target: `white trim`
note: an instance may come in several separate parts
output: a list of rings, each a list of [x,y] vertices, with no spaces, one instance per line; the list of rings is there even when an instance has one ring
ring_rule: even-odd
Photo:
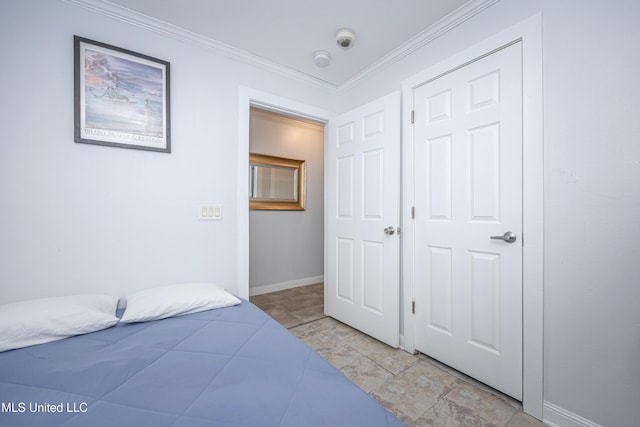
[[[162,35],[195,46],[211,50],[224,56],[233,59],[291,78],[318,86],[339,91],[344,91],[369,77],[373,73],[383,67],[394,63],[400,60],[478,14],[500,0],[471,0],[403,44],[371,65],[344,82],[336,85],[310,75],[279,64],[214,39],[190,31],[158,19],[143,14],[105,0],[61,0],[69,4],[84,8],[91,11]]]
[[[416,35],[363,70],[344,82],[338,85],[338,89],[343,92],[366,79],[373,73],[382,68],[397,62],[406,57],[465,22],[499,1],[500,0],[471,0],[437,22]]]
[[[558,406],[546,401],[544,403],[544,415],[543,419],[544,423],[552,427],[602,427],[602,426]]]
[[[249,296],[254,296],[278,291],[296,288],[298,287],[307,286],[324,282],[324,275],[319,275],[321,276],[317,276],[292,280],[283,282],[250,287],[249,292]]]
[[[249,220],[248,191],[249,185],[248,178],[250,107],[254,106],[325,124],[335,115],[331,112],[296,101],[246,87],[240,86],[238,90],[238,161],[236,218],[237,222],[237,262],[236,267],[238,295],[243,298],[248,298],[250,293],[249,284]],[[327,146],[328,132],[325,131],[325,151]]]
[[[523,157],[526,161],[523,166],[523,234],[526,242],[523,249],[523,407],[525,412],[539,419],[543,416],[543,196],[543,168],[542,39],[542,15],[537,14],[475,45],[408,79],[403,82],[403,161],[403,216],[402,229],[407,231],[403,233],[404,313],[404,348],[408,351],[415,351],[411,306],[414,296],[414,243],[410,238],[414,233],[414,226],[411,217],[411,208],[414,204],[413,182],[415,174],[411,168],[413,156],[413,130],[409,116],[413,107],[413,92],[415,88],[448,72],[513,42],[520,41],[522,46],[523,72]]]
[[[166,22],[126,8],[104,0],[61,0],[67,3],[84,8],[93,12],[133,25],[194,46],[207,49],[229,58],[279,74],[285,77],[308,83],[328,89],[335,90],[336,85],[269,60],[222,42],[190,31]]]

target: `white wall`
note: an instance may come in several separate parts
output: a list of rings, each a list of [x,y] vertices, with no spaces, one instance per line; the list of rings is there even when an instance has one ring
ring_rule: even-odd
[[[546,219],[545,236],[546,244],[545,307],[546,399],[605,426],[637,425],[639,421],[640,385],[640,266],[640,126],[638,100],[640,93],[640,25],[640,3],[629,0],[603,3],[590,0],[587,6],[569,8],[561,2],[545,1],[545,77]]]
[[[544,207],[545,270],[544,279],[544,380],[545,417],[559,424],[591,422],[606,426],[637,426],[640,389],[640,308],[640,268],[637,261],[640,257],[640,113],[638,101],[640,94],[640,26],[640,4],[634,0],[618,0],[610,2],[569,0],[559,1],[503,0],[476,17],[403,60],[386,68],[372,78],[345,92],[340,108],[345,110],[397,89],[402,80],[533,14],[542,12],[543,21],[544,135],[545,142]]]
[[[326,90],[219,55],[209,49],[188,44],[61,1],[39,0],[3,0],[0,4],[0,94],[0,303],[30,298],[84,292],[103,292],[120,296],[149,286],[197,280],[215,281],[236,292],[236,255],[238,242],[236,218],[237,192],[238,86],[246,86],[325,108],[335,99]],[[75,34],[166,60],[171,62],[172,154],[73,143],[73,38]],[[204,203],[223,205],[223,221],[198,221],[198,207]]]
[[[119,295],[149,286],[188,280],[214,280],[236,290],[237,207],[237,87],[243,85],[330,110],[346,110],[400,88],[402,80],[492,34],[540,11],[543,15],[545,147],[545,255],[544,399],[550,404],[595,423],[610,426],[636,425],[640,392],[640,309],[639,263],[640,253],[640,202],[639,83],[640,4],[633,0],[596,1],[504,0],[406,58],[339,96],[213,53],[55,0],[3,0],[0,4],[0,127],[0,302],[57,294],[100,291]],[[73,33],[171,61],[173,153],[163,154],[73,143]],[[197,209],[203,201],[224,205],[224,219],[220,222],[198,222]]]
[[[250,212],[250,289],[254,292],[265,286],[269,288],[286,287],[297,284],[309,284],[323,275],[324,259],[324,125],[315,123],[305,122],[261,110],[252,110],[250,130],[250,152],[302,160],[306,160],[306,207],[304,211],[283,211],[255,210]]]

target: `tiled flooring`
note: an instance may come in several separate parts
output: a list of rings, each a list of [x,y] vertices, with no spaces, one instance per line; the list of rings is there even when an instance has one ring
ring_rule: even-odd
[[[519,403],[432,359],[420,354],[413,355],[401,350],[392,348],[350,327],[323,315],[323,283],[251,297],[251,301],[270,315],[336,367],[410,427],[416,426],[479,426],[516,427],[543,426],[541,422],[523,413]]]

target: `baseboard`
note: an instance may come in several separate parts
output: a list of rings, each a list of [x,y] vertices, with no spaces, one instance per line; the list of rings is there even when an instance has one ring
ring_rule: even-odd
[[[545,401],[543,405],[543,422],[552,427],[602,427],[602,426],[558,406]]]
[[[292,280],[284,282],[250,287],[249,292],[249,296],[254,296],[277,291],[295,288],[297,287],[310,285],[324,282],[324,275],[319,275],[321,276],[317,276]]]

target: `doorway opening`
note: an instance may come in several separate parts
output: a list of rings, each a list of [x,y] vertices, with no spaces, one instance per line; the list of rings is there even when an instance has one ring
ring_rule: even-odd
[[[305,167],[299,183],[303,200],[299,201],[304,209],[250,209],[249,214],[249,295],[267,308],[272,317],[290,326],[307,322],[324,316],[324,300],[316,298],[318,294],[323,295],[324,265],[324,124],[319,122],[257,107],[251,105],[249,120],[249,152],[253,155],[269,156],[280,159],[289,159],[304,162]],[[298,292],[284,300],[278,296],[281,291],[308,286]]]

